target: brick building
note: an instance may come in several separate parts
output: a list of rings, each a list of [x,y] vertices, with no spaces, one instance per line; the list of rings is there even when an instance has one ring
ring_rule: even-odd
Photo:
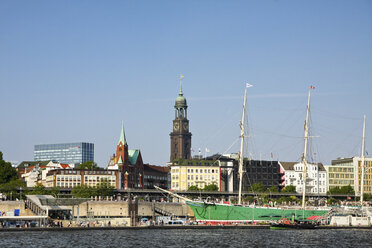
[[[124,125],[122,125],[121,135],[117,146],[116,153],[110,159],[107,169],[110,170],[118,170],[121,175],[122,180],[121,181],[119,187],[121,189],[135,188],[139,189],[143,188],[143,184],[144,166],[140,150],[138,149],[133,150],[129,150],[125,135]]]

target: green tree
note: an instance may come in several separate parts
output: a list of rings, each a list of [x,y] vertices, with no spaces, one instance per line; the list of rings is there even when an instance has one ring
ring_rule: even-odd
[[[279,191],[277,186],[271,186],[271,187],[267,189],[267,192],[271,193],[276,192],[278,192]]]
[[[206,191],[218,191],[219,189],[217,185],[215,184],[209,184],[211,185],[206,185],[203,190]]]
[[[0,150],[0,184],[8,183],[9,182],[13,180],[17,180],[17,173],[16,169],[11,166],[11,163],[7,162],[3,160],[3,154]]]
[[[187,191],[198,191],[201,190],[197,187],[199,186],[194,185],[192,186],[190,186]]]
[[[47,195],[48,193],[48,192],[45,187],[45,186],[40,183],[37,183],[33,188],[32,190],[25,194],[32,195]]]
[[[18,180],[13,180],[7,183],[1,184],[0,187],[0,192],[5,193],[9,199],[10,198],[10,194],[14,200],[16,198],[21,199],[25,199],[25,192],[24,190],[19,193],[17,189],[21,187],[24,188],[26,187],[26,183],[22,181],[17,179]]]
[[[83,163],[82,163],[76,167],[78,168],[76,169],[81,169],[96,170],[102,170],[102,168],[100,167],[98,167],[97,163],[96,163],[93,161],[87,161]]]
[[[254,192],[264,192],[265,190],[265,189],[264,185],[260,182],[252,184],[252,186],[250,188],[251,191]]]
[[[110,185],[110,183],[106,180],[101,180],[100,183],[97,184],[96,188],[97,196],[105,197],[109,197],[114,195],[114,187]]]
[[[370,194],[364,193],[363,195],[363,199],[366,201],[370,201],[372,199],[372,195]]]
[[[354,195],[355,193],[355,192],[351,185],[346,185],[348,186],[336,187],[332,188],[326,193],[329,194],[337,194],[350,195]]]
[[[60,193],[60,188],[58,187],[51,187],[53,188],[49,189],[47,194],[51,195],[56,198],[57,198],[59,193]]]
[[[71,190],[71,194],[76,198],[90,198],[91,196],[95,196],[96,194],[95,190],[93,188],[86,185],[80,185],[76,186]]]
[[[346,185],[348,186],[342,186],[341,189],[341,193],[344,194],[350,194],[354,195],[355,193],[355,192],[352,186],[350,185]]]
[[[285,187],[282,191],[282,192],[289,193],[296,193],[296,186],[292,185],[289,185]]]

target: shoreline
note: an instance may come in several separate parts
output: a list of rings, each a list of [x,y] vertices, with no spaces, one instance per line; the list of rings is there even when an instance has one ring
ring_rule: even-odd
[[[219,226],[195,225],[185,226],[147,226],[125,227],[61,227],[45,227],[15,228],[4,228],[0,229],[0,232],[20,232],[27,231],[25,232],[50,231],[69,231],[102,230],[147,230],[162,229],[166,230],[175,229],[181,229],[185,230],[200,229],[270,229],[270,225],[255,225]],[[357,229],[366,230],[371,229],[372,231],[372,226],[362,226],[358,227],[352,226],[319,226],[314,229]],[[288,229],[291,230],[305,230],[303,229]]]

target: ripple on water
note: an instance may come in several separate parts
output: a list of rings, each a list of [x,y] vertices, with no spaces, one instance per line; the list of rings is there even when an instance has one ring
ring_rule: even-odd
[[[356,245],[364,247],[368,247],[372,246],[372,242],[370,238],[372,234],[372,230],[359,230],[355,229],[335,230],[277,230],[255,229],[212,229],[208,230],[204,229],[183,230],[179,229],[169,230],[156,229],[154,230],[85,230],[63,231],[59,232],[53,231],[31,232],[0,232],[0,241],[1,247],[25,247],[29,248],[36,247],[87,247],[135,247],[133,246],[145,247],[249,247],[352,247]]]

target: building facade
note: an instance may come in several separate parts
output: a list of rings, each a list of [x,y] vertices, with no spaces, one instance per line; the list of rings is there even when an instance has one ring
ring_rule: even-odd
[[[273,186],[277,187],[280,191],[283,187],[282,183],[283,181],[282,176],[282,172],[278,161],[252,160],[248,159],[244,161],[245,176],[243,178],[243,190],[248,191],[252,185],[252,184],[259,183],[263,184],[266,189],[267,189]]]
[[[169,168],[164,166],[158,166],[146,164],[144,164],[144,188],[147,189],[154,189],[154,185],[164,189],[168,189],[169,187],[170,182],[168,182],[169,178]]]
[[[121,177],[120,173],[116,170],[88,170],[66,169],[55,169],[49,171],[46,176],[46,181],[45,186],[48,187],[73,188],[82,185],[86,185],[92,187],[96,186],[103,181],[108,183],[116,189],[119,189],[121,182]]]
[[[201,189],[208,185],[215,184],[221,192],[221,175],[220,168],[217,161],[200,160],[188,160],[178,159],[173,161],[173,164],[170,166],[171,170],[171,189],[179,191],[187,191],[190,186],[196,186]]]
[[[325,195],[328,189],[327,180],[327,172],[322,163],[315,164],[307,163],[307,176],[306,193],[313,194]],[[284,172],[284,176],[285,182],[284,186],[292,185],[296,187],[297,193],[303,193],[303,163],[293,162],[279,162],[281,167]]]
[[[57,161],[61,163],[72,164],[80,164],[89,161],[94,161],[94,144],[92,143],[79,142],[75,143],[51,144],[34,145],[34,161],[44,161],[53,160]]]
[[[329,183],[329,189],[336,187],[348,186],[348,185],[352,186],[354,190],[356,195],[360,195],[361,189],[362,168],[361,157],[354,157],[350,158],[341,158],[331,161],[331,166],[327,166],[329,178],[328,185]],[[368,194],[372,194],[372,158],[365,158],[364,167],[364,193]]]
[[[176,99],[174,108],[175,110],[175,118],[173,121],[173,130],[170,134],[170,163],[175,159],[181,158],[182,159],[191,159],[191,138],[192,134],[189,131],[189,121],[187,118],[187,108],[188,108],[186,99],[183,95],[182,86],[182,78],[181,76],[180,85],[180,90],[179,95]]]

